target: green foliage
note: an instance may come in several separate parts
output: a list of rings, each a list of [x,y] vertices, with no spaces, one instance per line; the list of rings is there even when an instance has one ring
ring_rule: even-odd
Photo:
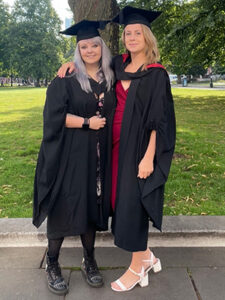
[[[3,0],[0,0],[0,74],[2,74],[6,76],[8,75],[7,68],[9,68],[9,59],[7,51],[8,47],[8,37],[9,17],[9,11],[8,6],[4,4]]]
[[[225,1],[221,0],[200,0],[192,2],[193,10],[190,23],[185,26],[190,26],[190,32],[192,43],[191,43],[194,50],[192,54],[195,60],[201,62],[205,66],[213,65],[214,63],[218,63],[223,66],[225,66],[225,47],[224,49],[225,41]],[[186,28],[181,28],[181,30],[186,30]]]
[[[65,48],[66,40],[62,37],[59,34],[61,22],[54,9],[52,8],[50,0],[42,0],[38,1],[32,0],[16,0],[12,11],[11,18],[12,20],[10,26],[10,49],[9,53],[11,64],[17,71],[19,76],[26,79],[31,77],[37,80],[38,83],[40,79],[51,79],[62,62],[63,50]]]
[[[225,74],[225,65],[223,65],[223,66],[218,63],[215,63],[213,66],[213,73],[216,74]]]
[[[225,53],[224,49],[225,39],[225,34],[224,30],[225,24],[225,2],[221,0],[211,0],[207,1],[201,0],[196,0],[186,4],[182,7],[186,9],[184,9],[181,16],[182,21],[178,23],[178,25],[174,26],[170,36],[181,45],[185,49],[183,54],[189,65],[186,71],[187,75],[191,66],[196,65],[206,68],[213,65],[218,64],[221,66],[225,66]],[[175,46],[174,49],[180,49],[180,47]],[[168,53],[170,54],[170,47]],[[181,44],[182,39],[183,43]]]
[[[76,38],[74,37],[68,37],[70,38],[65,38],[64,41],[65,41],[63,51],[63,62],[65,62],[72,61],[74,58],[74,54],[76,46]]]

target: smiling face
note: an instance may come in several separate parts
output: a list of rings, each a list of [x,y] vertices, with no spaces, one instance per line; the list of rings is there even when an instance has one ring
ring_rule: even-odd
[[[91,39],[86,39],[88,40],[83,40],[79,41],[79,48],[80,54],[85,64],[99,64],[99,62],[101,58],[101,45],[98,43],[97,43]]]
[[[140,24],[130,24],[126,26],[124,32],[124,40],[126,48],[130,53],[137,53],[144,52],[146,44],[142,28]]]

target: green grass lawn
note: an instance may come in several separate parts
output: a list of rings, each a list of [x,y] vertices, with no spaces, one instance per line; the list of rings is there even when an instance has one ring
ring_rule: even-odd
[[[165,203],[164,214],[169,215],[176,215],[180,214],[189,215],[225,215],[225,186],[224,182],[225,176],[225,159],[224,154],[225,144],[225,123],[224,119],[225,101],[225,91],[180,89],[173,89],[175,103],[177,126],[177,143],[173,162],[165,193]],[[42,88],[0,88],[0,213],[0,217],[32,217],[32,198],[33,180],[36,161],[42,135],[42,113],[46,89]]]
[[[3,89],[1,87],[0,92],[0,178],[0,217],[31,217],[32,213],[32,197],[33,179],[35,166],[42,135],[42,113],[46,89],[34,88],[15,88],[11,89],[7,88]]]

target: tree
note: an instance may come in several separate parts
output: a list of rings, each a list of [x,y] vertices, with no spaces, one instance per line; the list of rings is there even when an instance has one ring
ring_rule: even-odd
[[[225,36],[224,30],[225,24],[225,2],[220,0],[211,0],[207,1],[199,0],[195,0],[189,3],[184,3],[181,8],[181,14],[177,24],[173,24],[173,28],[169,34],[169,39],[167,43],[165,43],[165,53],[170,61],[174,70],[179,74],[183,73],[190,74],[200,68],[202,71],[208,67],[216,64],[225,65],[225,50],[224,52]],[[177,64],[173,59],[172,55],[177,58]]]
[[[41,79],[47,80],[52,78],[62,61],[62,49],[65,43],[63,37],[59,36],[61,22],[54,9],[52,8],[50,0],[42,0],[38,1],[34,0],[16,0],[12,12],[12,22],[10,28],[10,45],[11,53],[10,51],[11,62],[18,72],[19,76],[26,78],[31,77],[36,79],[38,86]]]
[[[9,64],[8,47],[8,32],[10,17],[9,10],[8,6],[3,3],[3,0],[0,0],[0,71],[1,75],[5,75],[5,76],[9,75],[7,71],[7,68],[9,68]]]
[[[68,0],[69,5],[74,15],[74,19],[76,23],[83,19],[95,20],[100,19],[105,20],[110,19],[117,14],[119,10],[116,0],[81,0],[83,1],[77,0]],[[114,24],[115,25],[107,25],[106,29],[101,34],[104,40],[110,48],[113,55],[118,54],[119,50],[118,45],[118,34],[119,30],[118,25]]]
[[[192,48],[195,49],[193,53],[194,58],[200,62],[205,66],[213,65],[217,63],[225,67],[225,6],[225,1],[221,0],[197,0],[193,2],[193,11],[192,15],[191,20],[183,29],[185,31],[188,26],[190,31],[192,40]]]

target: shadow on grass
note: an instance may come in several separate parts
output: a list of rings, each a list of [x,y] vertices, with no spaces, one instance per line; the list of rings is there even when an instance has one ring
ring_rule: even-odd
[[[30,113],[33,115],[35,114],[36,115],[37,113],[41,113],[41,117],[42,117],[42,113],[44,108],[44,104],[43,106],[38,106],[26,109],[21,109],[13,110],[11,109],[7,111],[1,112],[0,111],[0,115],[7,115],[5,114],[9,115],[16,114],[20,113],[18,114],[24,113],[26,116],[29,112]],[[6,122],[1,122],[4,123],[8,123]],[[13,121],[15,122],[18,120]],[[11,123],[13,122],[8,122]]]
[[[9,86],[4,86],[6,87],[0,87],[0,91],[5,91],[9,92],[11,89],[11,91],[20,90],[24,90],[35,89],[39,90],[42,89],[46,89],[46,87],[40,87],[36,88],[38,87],[28,86],[23,86],[19,87],[17,86],[13,87]]]
[[[213,108],[214,105],[224,105],[225,103],[225,94],[220,96],[210,95],[205,96],[201,95],[193,95],[193,96],[190,94],[179,95],[175,94],[176,95],[173,95],[175,103],[178,102],[178,103],[183,102],[187,102],[189,105],[193,103],[200,105],[206,105],[210,104]]]

